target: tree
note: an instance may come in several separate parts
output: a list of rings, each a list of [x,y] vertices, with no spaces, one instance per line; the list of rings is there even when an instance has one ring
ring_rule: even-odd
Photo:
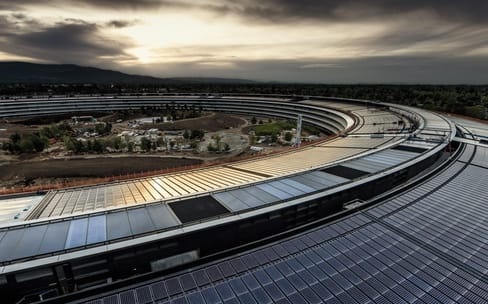
[[[87,146],[80,140],[73,140],[74,146],[74,152],[78,154],[79,153],[83,152],[87,150]]]
[[[290,141],[292,140],[292,136],[291,132],[286,132],[284,138],[286,141]]]
[[[480,119],[484,119],[486,114],[486,109],[484,106],[480,105],[475,105],[477,106],[470,106],[466,107],[466,113],[468,116],[475,117]]]
[[[91,140],[88,140],[87,142],[86,149],[88,152],[92,151],[93,149],[93,144]]]
[[[112,124],[110,123],[106,123],[105,125],[104,132],[105,134],[109,134],[111,132],[112,128]]]
[[[273,133],[271,136],[271,142],[275,143],[277,141],[278,137],[276,133]]]
[[[102,141],[95,139],[93,143],[93,151],[97,153],[102,153],[104,150],[104,143],[103,145]]]
[[[253,125],[257,123],[257,119],[254,115],[251,120],[251,122]]]
[[[29,153],[34,151],[34,145],[32,141],[27,138],[24,138],[19,142],[20,152],[26,153],[25,152]]]
[[[256,136],[252,134],[250,134],[249,137],[249,141],[251,145],[255,144],[256,142]]]
[[[148,138],[144,137],[142,137],[141,140],[141,149],[146,152],[150,151],[151,149],[151,142]]]
[[[11,144],[6,146],[10,152],[15,153],[23,153],[42,152],[48,145],[48,141],[46,137],[42,137],[37,133],[33,133],[35,134],[30,134],[22,136],[20,140],[15,136]]]
[[[165,142],[166,144],[164,137],[161,137],[157,138],[157,145],[161,147],[165,147]]]
[[[185,130],[183,134],[184,139],[188,140],[191,136],[189,131],[186,129]]]
[[[21,136],[17,133],[13,133],[15,134],[10,135],[10,140],[11,140],[13,144],[15,144],[19,143],[20,139],[21,141]]]
[[[195,138],[200,140],[204,137],[205,133],[203,130],[192,130],[190,135],[190,139],[195,139]]]
[[[45,137],[41,136],[38,134],[31,134],[29,137],[29,139],[32,143],[36,152],[41,152],[46,148],[48,147],[49,143],[48,139]]]
[[[221,140],[222,138],[218,135],[217,134],[214,138],[216,143],[216,149],[217,151],[221,151]]]
[[[75,151],[75,146],[72,138],[68,136],[64,136],[63,138],[63,142],[66,150],[71,151]]]
[[[112,147],[117,150],[120,150],[123,146],[122,139],[119,137],[114,137],[112,140]]]
[[[9,142],[2,142],[2,149],[5,151],[10,151],[11,153],[12,146],[11,148],[12,144]]]

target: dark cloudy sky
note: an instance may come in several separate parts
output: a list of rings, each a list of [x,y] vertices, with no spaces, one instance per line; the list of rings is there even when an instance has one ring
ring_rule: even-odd
[[[488,83],[488,1],[484,0],[284,0],[17,0],[0,0],[0,60],[17,60],[52,63],[72,63],[164,77],[188,76],[245,78],[259,80],[325,83]]]

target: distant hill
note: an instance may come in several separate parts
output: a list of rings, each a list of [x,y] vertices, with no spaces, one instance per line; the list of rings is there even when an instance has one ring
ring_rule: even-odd
[[[259,83],[256,81],[244,79],[225,78],[209,77],[173,77],[171,78],[164,78],[161,80],[170,82],[172,81],[181,83],[202,84],[248,84]]]
[[[213,78],[160,78],[148,76],[126,74],[121,72],[110,70],[82,66],[71,64],[41,64],[21,62],[0,62],[0,83],[24,83],[28,84],[41,83],[95,83],[104,84],[113,83],[136,84],[140,83],[149,84],[173,84],[196,83],[253,83],[253,81],[237,79]]]

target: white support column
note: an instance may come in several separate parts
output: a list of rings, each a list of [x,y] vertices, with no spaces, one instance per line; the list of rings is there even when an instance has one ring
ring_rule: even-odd
[[[300,147],[301,143],[301,139],[302,121],[302,114],[299,114],[298,117],[297,121],[296,136],[296,140],[295,145],[298,147]]]

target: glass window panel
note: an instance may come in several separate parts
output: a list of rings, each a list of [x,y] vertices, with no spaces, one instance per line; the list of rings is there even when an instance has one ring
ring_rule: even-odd
[[[22,238],[17,245],[14,252],[13,257],[16,258],[23,258],[35,255],[38,253],[39,249],[45,233],[47,229],[48,225],[40,225],[42,226],[37,226],[26,228],[24,234]]]
[[[39,254],[43,254],[60,250],[64,249],[65,245],[66,238],[70,224],[67,220],[66,222],[62,222],[49,224],[43,239],[40,247]]]
[[[280,181],[275,181],[268,184],[282,191],[289,193],[293,196],[301,195],[305,193],[305,191],[302,191],[300,190],[289,186]]]
[[[8,231],[6,234],[3,238],[1,243],[0,244],[0,261],[8,261],[12,259],[12,254],[16,248],[18,241],[22,238],[24,231],[24,229],[14,229],[16,230]]]
[[[88,224],[88,218],[83,218],[81,219],[73,220],[70,222],[70,226],[68,231],[68,235],[66,239],[66,243],[65,248],[66,249],[82,246],[86,244],[86,239]]]
[[[260,184],[255,186],[258,187],[258,188],[272,195],[277,197],[282,200],[292,197],[292,195],[286,192],[280,190],[267,184]]]
[[[249,206],[240,200],[239,200],[235,197],[229,192],[220,192],[222,193],[217,193],[212,195],[214,198],[223,204],[231,210],[234,211],[239,211],[244,210],[249,208]]]
[[[157,229],[161,229],[165,228],[179,225],[180,223],[166,204],[155,205],[147,206],[148,213],[151,218]]]
[[[106,217],[105,215],[102,215],[98,216],[94,216],[89,218],[88,229],[87,240],[87,244],[90,244],[100,242],[104,242],[106,239]]]
[[[155,226],[154,226],[150,217],[146,209],[147,208],[138,208],[136,209],[131,209],[127,211],[131,228],[133,234],[138,234],[147,232],[155,230]]]
[[[290,186],[296,189],[303,191],[307,193],[314,192],[315,190],[315,189],[309,186],[292,179],[282,179],[281,182]]]
[[[107,235],[107,239],[110,240],[129,236],[131,233],[130,225],[128,219],[127,212],[125,211],[120,212],[110,213],[106,215]]]

